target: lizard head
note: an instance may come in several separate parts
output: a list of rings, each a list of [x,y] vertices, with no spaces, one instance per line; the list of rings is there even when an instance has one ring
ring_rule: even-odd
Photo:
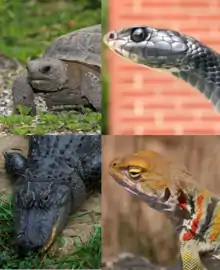
[[[170,163],[163,159],[160,155],[153,151],[142,151],[137,153],[125,156],[125,157],[114,159],[110,164],[110,173],[117,182],[122,185],[128,188],[135,189],[139,192],[153,196],[161,195],[169,184],[169,169]]]
[[[112,161],[109,166],[109,171],[111,176],[121,185],[128,191],[140,197],[144,200],[151,206],[154,208],[162,207],[163,202],[167,201],[171,197],[171,192],[169,188],[170,169],[170,162],[157,153],[153,151],[142,151],[137,153],[125,156],[121,158],[117,158]]]

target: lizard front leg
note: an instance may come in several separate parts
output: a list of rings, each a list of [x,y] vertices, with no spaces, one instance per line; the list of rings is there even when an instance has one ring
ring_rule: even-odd
[[[182,263],[182,269],[185,270],[207,270],[201,261],[198,249],[198,247],[195,240],[191,240],[186,242],[181,242],[180,246],[180,250]]]
[[[14,114],[19,114],[19,112],[17,106],[20,105],[22,105],[31,108],[31,115],[36,115],[36,106],[34,102],[34,93],[32,88],[28,82],[25,74],[21,76],[15,79],[15,80],[12,87],[13,109]]]

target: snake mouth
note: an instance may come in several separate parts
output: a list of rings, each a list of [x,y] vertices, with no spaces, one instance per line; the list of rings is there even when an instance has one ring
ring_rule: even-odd
[[[110,32],[105,35],[104,34],[103,40],[106,45],[107,45],[110,50],[124,57],[127,56],[123,54],[126,52],[122,53],[122,47],[124,44],[125,43],[124,40],[118,39],[117,40],[117,36],[115,32],[114,31]]]

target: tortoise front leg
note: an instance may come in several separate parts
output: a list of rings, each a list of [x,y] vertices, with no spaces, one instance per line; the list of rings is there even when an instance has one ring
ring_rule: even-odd
[[[82,96],[85,96],[88,100],[91,105],[99,112],[101,111],[101,79],[91,72],[86,72],[88,73],[85,73],[82,79],[81,86],[81,90]]]
[[[30,114],[34,116],[36,115],[36,106],[34,102],[34,93],[32,88],[28,82],[26,76],[24,75],[15,79],[15,80],[12,87],[13,108],[14,115],[15,114],[19,114],[19,112],[17,108],[18,105],[21,105],[26,106],[31,108],[31,112]]]

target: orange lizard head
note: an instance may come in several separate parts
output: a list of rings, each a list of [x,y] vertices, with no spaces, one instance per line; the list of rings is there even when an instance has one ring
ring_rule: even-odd
[[[210,198],[210,192],[201,186],[196,184],[191,176],[184,167],[180,167],[173,163],[154,151],[141,151],[134,154],[128,155],[121,158],[114,159],[109,166],[109,173],[115,180],[127,190],[145,201],[148,205],[157,210],[162,211],[167,211],[167,205],[172,212],[177,206],[185,212],[183,213],[194,213],[195,204],[201,208],[200,204],[196,203],[196,198]]]
[[[133,193],[140,193],[156,197],[165,195],[165,192],[167,192],[169,186],[170,170],[170,162],[157,153],[153,151],[142,151],[137,153],[125,156],[121,158],[114,159],[110,164],[109,168],[111,176],[120,184]]]

